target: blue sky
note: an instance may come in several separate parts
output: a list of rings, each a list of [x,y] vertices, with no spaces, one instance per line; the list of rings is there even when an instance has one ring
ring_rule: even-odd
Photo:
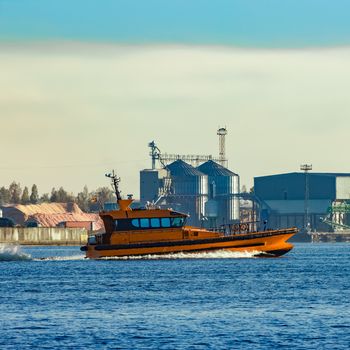
[[[0,40],[6,41],[29,40],[67,40],[100,41],[123,43],[172,43],[228,45],[248,47],[308,47],[349,45],[350,41],[350,0],[195,0],[73,0],[0,0]]]
[[[350,172],[343,154],[332,149],[347,149],[350,108],[349,94],[350,86],[350,0],[68,0],[0,0],[0,123],[7,132],[0,139],[0,149],[7,149],[11,144],[11,156],[5,158],[0,167],[0,187],[15,180],[29,186],[36,182],[40,192],[49,192],[54,184],[78,193],[86,183],[90,189],[104,185],[103,174],[115,167],[124,180],[122,189],[137,196],[139,185],[139,170],[150,166],[147,144],[154,139],[164,152],[180,154],[218,154],[217,126],[228,126],[227,151],[230,169],[241,175],[241,183],[251,187],[254,176],[298,170],[301,163],[312,163],[317,172]],[[39,132],[41,136],[32,138]]]

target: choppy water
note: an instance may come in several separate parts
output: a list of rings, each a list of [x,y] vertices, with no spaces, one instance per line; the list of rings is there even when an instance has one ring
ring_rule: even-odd
[[[97,261],[85,260],[77,247],[34,247],[28,248],[0,247],[0,349],[211,349],[269,349],[273,348],[298,349],[349,349],[350,342],[350,244],[297,244],[294,250],[284,257],[275,259],[258,259],[246,254],[215,253],[186,256],[182,254],[170,255],[163,259],[158,258],[106,260]]]

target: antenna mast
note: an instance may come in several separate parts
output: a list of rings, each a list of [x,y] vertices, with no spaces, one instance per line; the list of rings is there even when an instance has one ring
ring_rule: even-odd
[[[106,174],[104,175],[107,177],[111,179],[111,184],[116,196],[118,201],[122,199],[121,197],[121,193],[119,190],[119,184],[121,180],[119,176],[118,178],[113,169],[112,173]]]

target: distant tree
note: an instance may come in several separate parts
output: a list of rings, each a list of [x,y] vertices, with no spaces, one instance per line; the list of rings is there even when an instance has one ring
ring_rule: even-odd
[[[74,195],[71,193],[67,193],[69,192],[65,191],[63,187],[60,187],[58,191],[57,192],[57,202],[64,203],[70,202],[74,202],[75,200]]]
[[[51,202],[58,202],[58,195],[57,190],[53,187],[51,192],[50,201]]]
[[[44,193],[40,198],[40,202],[43,203],[49,203],[50,201],[50,197],[48,193]]]
[[[106,187],[100,187],[96,192],[98,196],[99,201],[103,204],[107,202],[111,202],[115,201],[115,195],[113,191],[110,188]]]
[[[64,187],[60,187],[58,191],[57,192],[57,202],[63,202],[61,203],[67,202],[68,193],[62,188]]]
[[[66,191],[65,191],[63,187],[61,187],[57,190],[54,188],[52,189],[50,198],[50,202],[66,203],[71,202],[75,202],[75,195],[74,197],[73,193],[69,193]]]
[[[78,205],[84,212],[88,212],[89,210],[89,204],[90,194],[89,194],[87,186],[85,185],[82,192],[79,192],[77,196],[76,201]]]
[[[0,190],[0,205],[9,204],[10,202],[10,193],[9,189],[5,188],[6,187],[1,187]]]
[[[33,204],[37,204],[39,200],[39,198],[38,189],[36,184],[33,184],[32,188],[31,189],[30,202]]]
[[[30,203],[29,190],[27,186],[25,186],[21,197],[21,204],[24,204],[25,205]]]
[[[14,181],[10,184],[9,188],[10,196],[10,202],[14,204],[19,204],[21,200],[21,196],[22,192],[20,185],[20,184]]]
[[[104,205],[105,203],[109,202],[113,202],[116,200],[114,192],[109,188],[107,187],[100,187],[102,188],[98,188],[95,192],[91,194],[91,197],[95,199],[96,200],[90,200],[89,207],[90,211],[95,211],[99,210],[99,207]]]

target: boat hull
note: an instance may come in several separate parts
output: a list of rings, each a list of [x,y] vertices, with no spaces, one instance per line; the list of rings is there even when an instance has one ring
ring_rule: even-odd
[[[82,251],[86,251],[86,257],[94,259],[113,257],[134,256],[138,256],[154,254],[158,255],[165,254],[169,254],[181,252],[186,253],[215,251],[222,250],[237,252],[253,252],[255,256],[266,257],[277,257],[285,254],[293,248],[292,244],[287,241],[298,231],[295,229],[288,229],[284,230],[280,230],[250,233],[248,234],[239,234],[206,239],[189,239],[185,240],[154,242],[147,242],[127,244],[113,244],[89,245],[82,247]]]

